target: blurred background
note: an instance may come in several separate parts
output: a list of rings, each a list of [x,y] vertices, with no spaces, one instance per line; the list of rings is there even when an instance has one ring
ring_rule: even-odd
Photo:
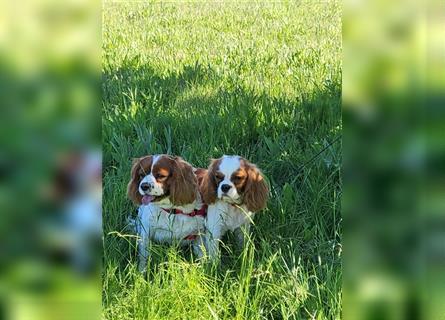
[[[348,1],[343,6],[343,115],[344,127],[343,190],[342,207],[344,233],[343,240],[344,257],[343,262],[343,310],[345,319],[445,319],[445,186],[444,182],[445,148],[445,98],[445,4],[442,0],[425,3],[414,1]]]
[[[424,4],[414,1],[381,1],[346,0],[344,4],[343,116],[344,122],[343,201],[344,319],[445,319],[445,158],[444,120],[445,92],[445,3],[437,0]],[[100,319],[101,294],[100,279],[101,242],[100,57],[101,3],[83,0],[53,1],[1,1],[0,9],[0,201],[0,319]]]
[[[100,3],[87,1],[6,1],[0,2],[0,173],[0,294],[0,319],[96,319],[100,317],[101,204],[100,95]]]

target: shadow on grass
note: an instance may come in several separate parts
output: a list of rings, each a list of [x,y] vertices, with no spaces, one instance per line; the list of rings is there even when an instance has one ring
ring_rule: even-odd
[[[170,150],[160,151],[192,156],[188,161],[197,161],[196,165],[207,165],[208,157],[217,157],[224,153],[239,153],[249,158],[258,153],[258,148],[265,148],[269,156],[276,156],[283,138],[291,138],[297,145],[301,155],[305,155],[305,148],[310,147],[320,138],[328,139],[334,136],[332,129],[339,124],[341,91],[340,84],[328,83],[316,92],[307,93],[294,100],[278,97],[272,97],[264,93],[257,93],[221,76],[210,67],[197,64],[184,67],[181,72],[159,75],[150,65],[137,68],[125,67],[103,75],[103,90],[104,110],[106,114],[112,114],[113,126],[106,122],[103,130],[122,133],[130,140],[137,142],[141,138],[135,128],[139,127],[150,128],[156,135],[161,148],[168,145],[167,137],[174,140]],[[136,144],[130,157],[145,154],[153,150],[140,150]],[[122,163],[113,163],[113,159],[106,158],[106,165],[122,165]],[[166,129],[171,130],[170,137],[163,135]],[[194,149],[198,144],[203,147],[199,153]],[[262,161],[253,157],[254,161]]]

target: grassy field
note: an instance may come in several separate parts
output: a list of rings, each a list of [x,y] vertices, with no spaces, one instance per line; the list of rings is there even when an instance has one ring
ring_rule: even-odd
[[[341,182],[340,178],[341,144],[339,140],[330,145],[341,133],[341,2],[288,2],[279,3],[236,2],[103,3],[103,82],[104,230],[103,315],[108,319],[337,319],[341,317],[341,221],[340,210]],[[193,261],[188,251],[156,245],[146,279],[135,270],[135,239],[125,233],[125,219],[136,210],[125,195],[132,158],[152,153],[169,153],[181,156],[196,166],[207,167],[209,158],[229,154],[239,154],[258,164],[271,184],[271,198],[266,209],[256,216],[250,242],[242,252],[236,251],[229,236],[220,268],[214,268]]]

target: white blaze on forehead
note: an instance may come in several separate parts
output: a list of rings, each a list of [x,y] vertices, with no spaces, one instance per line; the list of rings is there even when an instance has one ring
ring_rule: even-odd
[[[150,169],[150,173],[145,176],[140,182],[139,191],[142,195],[147,194],[154,196],[159,196],[164,194],[164,191],[162,185],[156,181],[156,179],[153,174],[153,168],[155,164],[162,156],[160,155],[154,155],[152,161],[152,165]],[[151,187],[151,188],[148,192],[144,192],[141,188],[142,183],[148,183]]]
[[[152,170],[155,164],[161,157],[160,155],[154,155],[152,161],[151,171],[150,169],[151,173],[152,171]]]
[[[222,160],[219,166],[219,171],[225,175],[224,180],[230,180],[231,175],[240,168],[240,157],[238,156],[223,156]]]
[[[240,196],[237,191],[232,181],[230,180],[232,175],[235,171],[239,170],[241,164],[240,161],[241,160],[239,156],[223,156],[219,166],[218,171],[224,174],[224,178],[219,184],[217,191],[217,196],[218,198],[230,203],[235,203],[239,200]],[[226,192],[222,192],[222,185],[228,185],[232,187]]]

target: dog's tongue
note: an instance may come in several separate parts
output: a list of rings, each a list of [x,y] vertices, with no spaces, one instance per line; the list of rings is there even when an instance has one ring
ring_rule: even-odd
[[[154,196],[148,195],[144,195],[142,199],[142,203],[145,205],[148,205],[154,198]]]

